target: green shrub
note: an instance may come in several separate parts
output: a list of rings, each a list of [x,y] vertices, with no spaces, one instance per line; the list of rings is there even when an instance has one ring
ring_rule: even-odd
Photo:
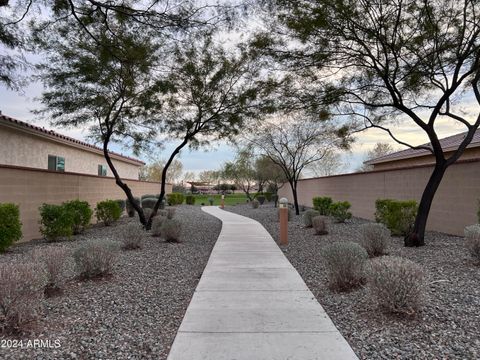
[[[327,270],[327,276],[329,280],[329,285],[332,289],[340,291],[346,291],[362,285],[365,279],[365,266],[368,256],[366,250],[358,244],[353,242],[336,242],[325,247],[322,253]]]
[[[416,201],[412,200],[405,201],[401,201],[390,199],[378,199],[375,203],[376,208],[375,217],[376,222],[384,224],[391,232],[395,236],[405,236],[409,235],[413,227],[418,208]]]
[[[320,213],[318,211],[314,210],[308,210],[304,213],[303,218],[303,220],[305,227],[309,228],[312,227],[312,219],[315,217],[320,215]]]
[[[112,225],[111,224],[119,219],[121,215],[121,209],[117,202],[113,200],[107,200],[98,202],[95,210],[98,221],[102,221],[106,226]]]
[[[161,236],[168,242],[180,242],[181,227],[181,223],[179,221],[172,219],[168,219],[168,218],[163,220],[163,222],[161,226]]]
[[[59,205],[43,204],[39,209],[41,219],[40,222],[40,231],[47,241],[55,241],[62,237],[69,237],[73,234],[74,222],[74,216],[72,212],[67,210],[64,205]]]
[[[259,201],[260,205],[263,205],[265,201],[266,197],[264,195],[260,195],[255,198]]]
[[[159,194],[155,195],[156,194],[144,194],[146,195],[142,195],[140,200],[142,201],[147,198],[157,198],[157,199],[159,198]]]
[[[331,206],[333,202],[331,198],[329,197],[314,197],[312,200],[314,209],[318,211],[319,211],[320,215],[329,215],[330,206]]]
[[[256,199],[254,199],[251,203],[252,208],[256,209],[259,208],[260,202]]]
[[[211,207],[213,205],[214,201],[214,200],[211,196],[210,198],[209,196],[208,201]]]
[[[142,198],[141,204],[143,209],[153,209],[158,200],[157,198],[144,198],[143,200]]]
[[[169,193],[171,194],[167,194],[167,202],[169,206],[179,205],[183,203],[184,201],[184,194],[180,193]]]
[[[87,279],[104,276],[110,274],[113,268],[118,252],[119,247],[117,243],[113,241],[104,239],[96,239],[94,240],[89,240],[80,246],[74,251],[73,256],[75,260],[78,272],[80,276]]]
[[[126,207],[127,213],[129,217],[134,217],[136,212],[133,206],[128,199],[124,202],[126,203]],[[140,205],[140,201],[141,201],[138,197],[134,197],[134,201],[139,207]]]
[[[118,199],[116,200],[115,200],[119,205],[121,209],[123,215],[124,210],[125,212],[126,206],[126,201],[122,199]]]
[[[328,234],[327,223],[327,218],[324,216],[319,215],[321,216],[316,216],[312,218],[312,227],[314,228],[316,236],[317,235],[324,235]]]
[[[88,202],[79,200],[74,200],[67,202],[63,203],[64,208],[69,212],[70,212],[73,219],[73,229],[72,227],[73,234],[79,234],[83,232],[89,225],[93,214],[93,211],[90,206]]]
[[[330,216],[334,218],[336,222],[342,223],[351,218],[352,214],[348,210],[351,206],[350,202],[345,201],[343,202],[336,202],[330,205],[329,212]]]
[[[15,242],[19,240],[22,236],[22,225],[20,221],[20,217],[19,208],[17,205],[9,203],[0,204],[0,253],[3,252]]]
[[[185,200],[186,204],[190,205],[194,205],[195,204],[195,200],[196,200],[195,196],[191,195],[187,195],[185,198]]]
[[[273,199],[272,198],[273,194],[270,192],[265,192],[264,195],[268,203],[269,202]]]

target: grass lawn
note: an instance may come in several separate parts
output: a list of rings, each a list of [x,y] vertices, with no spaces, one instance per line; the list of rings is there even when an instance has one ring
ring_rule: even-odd
[[[235,194],[229,194],[225,195],[225,205],[233,205],[242,204],[246,203],[247,198],[245,194],[243,193],[239,193]],[[201,205],[203,202],[205,205],[209,205],[209,202],[208,199],[213,197],[214,201],[213,205],[220,205],[221,200],[221,196],[220,194],[216,194],[214,195],[195,195],[195,205]]]

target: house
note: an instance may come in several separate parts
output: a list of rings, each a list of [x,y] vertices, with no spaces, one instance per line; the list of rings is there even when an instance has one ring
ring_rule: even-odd
[[[8,165],[12,166],[47,170],[57,172],[65,172],[100,176],[105,177],[113,177],[108,167],[101,148],[79,140],[7,116],[0,114],[0,165]],[[144,165],[142,161],[113,152],[109,152],[114,164],[121,178],[139,180],[140,167]]]
[[[435,164],[435,159],[432,153],[424,149],[417,150],[409,149],[396,152],[363,162],[367,165],[373,166],[373,170],[385,170],[430,165]],[[469,145],[458,161],[476,160],[480,159],[480,130],[477,132]],[[441,139],[440,142],[446,157],[453,153],[459,146],[465,137],[467,133],[465,132]],[[430,147],[430,142],[422,145]]]

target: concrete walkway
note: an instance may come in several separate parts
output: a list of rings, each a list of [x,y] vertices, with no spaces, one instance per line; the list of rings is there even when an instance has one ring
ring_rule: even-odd
[[[216,207],[203,207],[204,211],[222,220],[223,224],[221,232],[174,341],[168,360],[281,360],[358,359],[354,353],[296,271],[264,227],[254,220],[222,210]]]

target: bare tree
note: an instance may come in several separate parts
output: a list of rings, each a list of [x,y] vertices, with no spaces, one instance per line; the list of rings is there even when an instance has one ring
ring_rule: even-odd
[[[337,151],[331,148],[325,155],[322,159],[318,161],[311,164],[308,168],[314,175],[319,177],[324,176],[329,176],[339,174],[345,171],[346,165],[342,158],[341,154]]]
[[[365,158],[364,163],[359,169],[359,171],[368,171],[373,170],[373,166],[365,163],[366,162],[370,160],[376,159],[383,156],[393,153],[395,150],[391,144],[379,142],[375,144],[374,148],[368,151]]]

